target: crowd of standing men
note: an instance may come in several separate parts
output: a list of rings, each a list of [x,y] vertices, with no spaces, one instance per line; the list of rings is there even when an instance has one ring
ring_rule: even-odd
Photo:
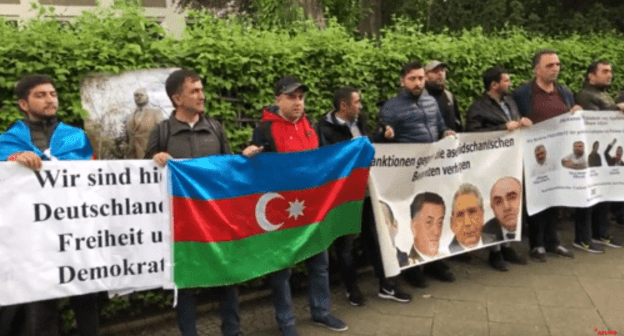
[[[446,136],[455,136],[456,132],[513,131],[567,113],[575,113],[579,110],[624,110],[624,94],[614,100],[606,92],[612,76],[610,63],[601,61],[595,62],[588,67],[583,88],[576,96],[556,81],[561,65],[556,52],[542,49],[532,60],[535,78],[519,87],[510,95],[511,74],[501,67],[491,67],[483,74],[484,94],[470,108],[463,124],[455,96],[446,87],[447,64],[437,61],[424,65],[416,61],[406,64],[399,76],[403,91],[383,105],[376,128],[372,133],[362,112],[360,92],[354,88],[340,88],[335,94],[334,109],[316,123],[304,112],[308,87],[294,77],[283,77],[274,86],[275,104],[262,109],[262,118],[253,134],[250,145],[241,153],[249,158],[262,152],[291,152],[308,150],[365,136],[376,142],[395,143],[433,143]],[[52,80],[43,74],[23,77],[16,86],[18,105],[26,116],[0,136],[0,160],[16,162],[38,171],[45,160],[88,160],[94,157],[84,132],[63,123],[56,118],[58,100]],[[145,145],[145,156],[163,167],[170,158],[192,158],[232,153],[222,126],[216,119],[206,116],[204,109],[205,96],[201,78],[192,70],[177,70],[168,77],[165,89],[175,109],[169,118],[155,125]],[[3,307],[0,311],[0,335],[58,335],[58,299]],[[621,241],[609,235],[607,213],[611,208],[618,223],[624,224],[623,206],[617,203],[601,203],[592,207],[575,209],[575,248],[593,253],[604,253],[604,247],[621,248]],[[347,331],[347,324],[331,313],[328,268],[329,252],[325,251],[306,260],[309,279],[310,312],[313,322],[335,331]],[[399,288],[398,281],[384,276],[371,202],[368,196],[364,202],[361,238],[365,251],[379,281],[378,297],[409,303],[413,298]],[[547,252],[571,258],[575,256],[559,240],[556,231],[557,218],[556,209],[551,208],[526,218],[531,258],[545,263]],[[285,269],[268,275],[277,324],[282,335],[298,335],[289,280],[291,270]],[[349,302],[357,307],[366,303],[365,295],[359,290],[353,252],[354,236],[338,238],[334,244]],[[71,297],[70,303],[75,312],[79,335],[99,335],[97,294]],[[237,285],[219,288],[223,335],[241,335]],[[409,284],[416,287],[427,287],[427,273],[440,280],[450,282],[455,280],[450,266],[443,260],[405,270],[403,275]],[[196,290],[180,290],[176,312],[179,328],[183,336],[196,336]],[[510,243],[489,247],[489,263],[495,270],[508,271],[508,263],[526,264],[527,260],[514,251]],[[72,140],[61,142],[55,135],[60,129],[71,130]],[[546,153],[537,147],[536,157],[545,159]],[[501,208],[509,201],[502,197]]]

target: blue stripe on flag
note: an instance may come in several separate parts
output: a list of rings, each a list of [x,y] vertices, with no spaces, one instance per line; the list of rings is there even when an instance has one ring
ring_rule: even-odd
[[[172,196],[203,200],[217,200],[273,191],[301,190],[318,187],[334,180],[349,176],[354,169],[369,167],[374,156],[374,148],[368,139],[363,136],[352,140],[310,151],[287,153],[268,153],[249,158],[239,155],[222,155],[179,161],[170,160],[168,164]]]

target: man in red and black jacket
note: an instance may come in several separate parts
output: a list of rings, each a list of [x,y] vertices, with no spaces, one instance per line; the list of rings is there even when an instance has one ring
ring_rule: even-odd
[[[275,105],[264,108],[261,122],[252,135],[252,144],[243,150],[243,155],[250,157],[262,152],[294,152],[315,149],[319,147],[319,138],[311,121],[305,113],[304,97],[309,88],[304,85],[297,79],[293,77],[284,77],[277,82],[275,88]],[[328,270],[328,251],[324,251],[306,260],[306,265],[309,273],[309,290],[311,314],[313,322],[335,331],[343,331],[348,329],[347,323],[332,315],[330,311],[330,296]],[[276,319],[283,335],[288,336],[299,335],[296,329],[289,279],[290,275],[288,268],[268,275],[273,292],[273,302],[276,313]]]

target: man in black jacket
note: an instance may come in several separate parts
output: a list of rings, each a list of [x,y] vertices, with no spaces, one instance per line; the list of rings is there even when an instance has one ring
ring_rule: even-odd
[[[469,108],[466,129],[470,132],[477,132],[507,130],[512,131],[519,128],[531,126],[533,122],[525,117],[521,118],[515,101],[508,95],[509,89],[512,85],[508,71],[501,67],[497,66],[486,70],[483,77],[484,87],[486,91],[480,100],[478,100]],[[500,271],[507,271],[508,267],[506,261],[519,264],[527,264],[526,260],[520,256],[514,251],[509,243],[504,243],[490,248],[489,262],[492,267]]]
[[[442,114],[446,127],[456,132],[459,132],[463,130],[460,113],[459,114],[456,98],[450,91],[446,89],[446,76],[448,69],[448,64],[435,60],[425,66],[426,84],[425,86],[428,93],[435,98],[438,103],[440,111]]]
[[[366,126],[366,118],[360,113],[361,107],[360,93],[355,88],[341,88],[336,93],[334,99],[334,110],[330,112],[319,122],[318,129],[319,141],[321,146],[331,145],[361,136],[370,136]],[[411,302],[411,295],[400,291],[395,281],[385,278],[380,255],[375,224],[370,197],[366,197],[362,217],[361,239],[364,244],[363,248],[374,268],[376,275],[379,279],[379,289],[378,296],[385,299],[391,299],[401,302]],[[337,239],[334,244],[340,267],[341,277],[346,287],[348,299],[352,305],[359,306],[365,304],[365,299],[357,285],[356,270],[352,252],[354,235],[347,235]]]
[[[483,80],[486,91],[482,97],[473,103],[469,109],[468,114],[466,127],[467,131],[472,132],[496,131],[505,130],[512,131],[518,128],[531,126],[532,122],[526,117],[520,117],[516,103],[508,94],[512,84],[507,70],[501,67],[492,67],[484,73]]]

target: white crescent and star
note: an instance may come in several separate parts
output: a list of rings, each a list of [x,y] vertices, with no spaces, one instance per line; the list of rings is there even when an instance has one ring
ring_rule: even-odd
[[[274,231],[280,228],[284,223],[274,224],[268,221],[266,217],[266,207],[268,203],[272,200],[277,198],[284,199],[280,194],[271,192],[265,194],[259,199],[255,209],[256,220],[261,228],[266,231]],[[296,198],[294,202],[289,202],[290,206],[287,210],[289,214],[288,218],[293,218],[293,216],[296,221],[300,216],[303,216],[303,211],[305,208],[305,200],[300,201]]]

